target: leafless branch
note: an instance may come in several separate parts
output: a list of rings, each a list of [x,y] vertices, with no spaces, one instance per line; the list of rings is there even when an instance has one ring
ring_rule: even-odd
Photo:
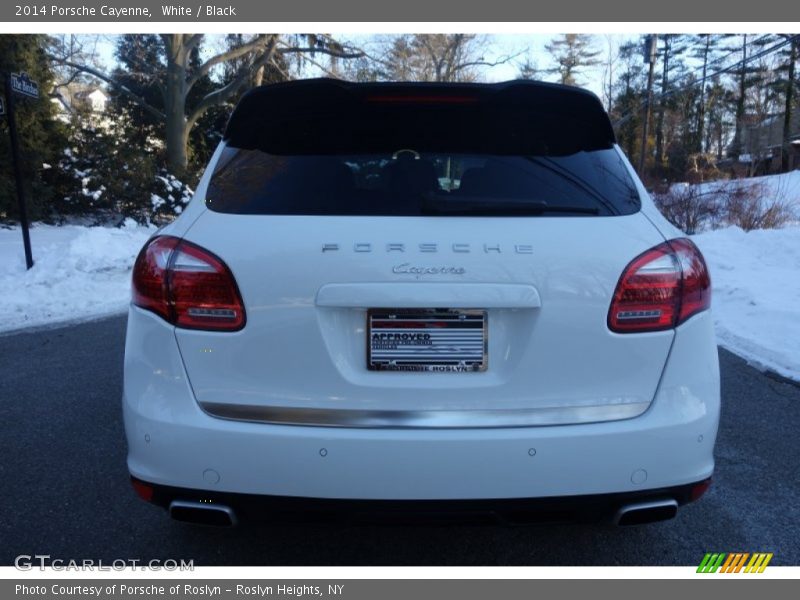
[[[512,61],[525,53],[521,51],[511,55],[506,55],[495,60],[496,61],[478,60],[461,63],[457,65],[455,70],[461,70],[477,66],[495,67]]]
[[[341,75],[335,73],[318,61],[306,55],[304,58],[307,61],[312,65],[318,68],[326,75],[332,78],[341,79]]]
[[[283,54],[299,53],[310,54],[318,53],[333,56],[337,58],[348,59],[353,59],[365,57],[365,52],[358,50],[348,52],[343,50],[341,51],[323,47],[303,47],[289,46],[282,42],[280,51]]]
[[[190,130],[197,120],[209,109],[224,102],[235,94],[247,81],[258,68],[269,63],[273,59],[276,49],[276,38],[273,37],[269,42],[267,47],[261,55],[257,57],[249,64],[242,67],[232,81],[226,85],[208,94],[197,104],[187,120],[187,130]]]
[[[249,42],[215,55],[202,64],[193,74],[187,83],[187,90],[190,90],[200,79],[208,74],[216,65],[224,63],[246,55],[268,46],[277,36],[276,34],[261,34]]]
[[[69,77],[65,81],[59,82],[54,84],[50,96],[60,98],[61,94],[58,92],[59,88],[67,87],[82,73],[78,70],[73,70]]]
[[[294,77],[274,60],[274,54],[273,57],[270,61],[270,66],[275,69],[284,77],[288,80],[294,80]]]
[[[60,65],[74,69],[78,72],[86,73],[106,83],[135,101],[145,110],[159,119],[165,119],[164,113],[151,105],[142,97],[135,93],[125,86],[99,70],[89,66],[72,62],[72,61],[58,59],[57,57],[49,56],[51,60],[57,61]]]

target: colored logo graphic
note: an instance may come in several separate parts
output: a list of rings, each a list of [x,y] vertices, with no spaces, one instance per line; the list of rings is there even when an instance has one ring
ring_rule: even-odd
[[[715,573],[719,571],[721,573],[763,573],[773,556],[773,553],[706,553],[697,569],[697,573]]]

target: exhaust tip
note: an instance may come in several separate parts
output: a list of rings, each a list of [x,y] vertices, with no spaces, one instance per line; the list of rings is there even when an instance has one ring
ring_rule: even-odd
[[[220,527],[231,527],[237,523],[236,515],[232,508],[224,505],[192,501],[187,501],[175,500],[170,503],[169,510],[170,517],[174,520],[188,523]]]
[[[615,525],[624,526],[639,525],[672,519],[676,516],[678,508],[677,500],[669,499],[626,505],[620,508],[616,514],[613,521]]]

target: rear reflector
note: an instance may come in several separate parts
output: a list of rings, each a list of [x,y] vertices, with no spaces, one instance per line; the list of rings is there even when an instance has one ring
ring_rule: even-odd
[[[689,239],[675,239],[657,246],[641,254],[626,267],[617,285],[608,314],[608,327],[616,333],[632,333],[672,329],[700,311],[709,308],[711,292],[710,277],[702,255],[695,245]]]
[[[712,480],[713,479],[709,478],[696,484],[691,488],[690,495],[690,502],[694,502],[703,496],[711,486]]]
[[[181,328],[221,331],[237,331],[245,325],[245,311],[234,277],[225,263],[212,253],[192,243],[169,236],[161,236],[151,239],[139,254],[133,269],[133,304],[152,311],[171,323]]]
[[[132,486],[139,497],[143,500],[149,502],[152,500],[154,492],[154,488],[150,485],[144,482],[133,477],[131,477],[131,482]]]

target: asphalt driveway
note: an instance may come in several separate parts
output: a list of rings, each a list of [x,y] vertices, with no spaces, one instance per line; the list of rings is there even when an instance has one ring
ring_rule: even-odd
[[[60,559],[193,559],[196,565],[694,565],[707,551],[774,552],[773,565],[800,565],[800,387],[761,374],[730,353],[720,350],[724,402],[714,486],[702,501],[684,509],[674,521],[634,528],[576,525],[542,525],[519,527],[484,525],[400,526],[372,525],[263,525],[224,530],[198,528],[169,521],[164,512],[140,501],[129,488],[120,404],[125,316],[57,328],[0,336],[0,560],[0,564],[10,565],[18,554],[47,554]]]

